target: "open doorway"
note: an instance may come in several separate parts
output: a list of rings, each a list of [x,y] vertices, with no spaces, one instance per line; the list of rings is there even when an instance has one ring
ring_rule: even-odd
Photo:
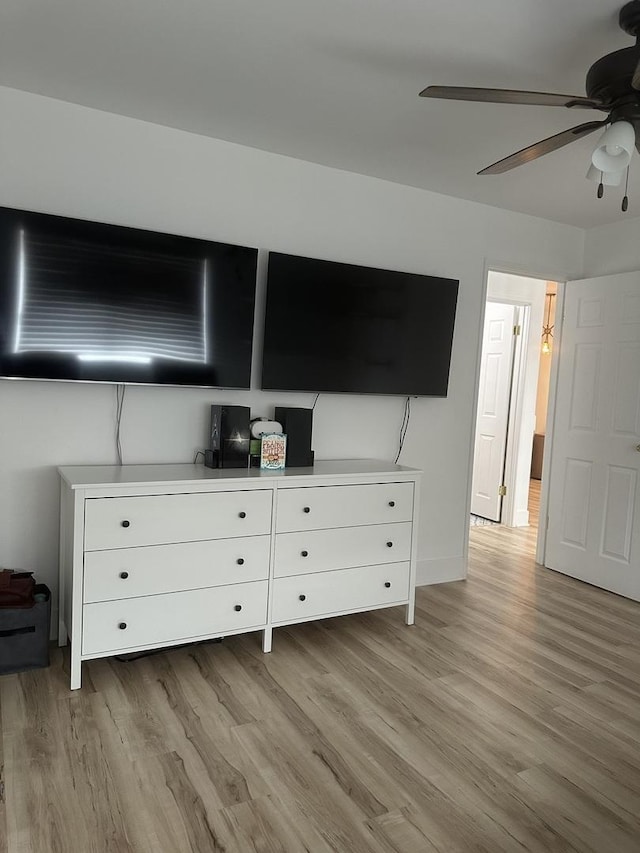
[[[501,524],[510,527],[524,527],[537,523],[549,387],[555,300],[558,284],[540,279],[489,270],[477,408],[471,502],[471,525]],[[542,353],[543,336],[546,327],[549,352]]]

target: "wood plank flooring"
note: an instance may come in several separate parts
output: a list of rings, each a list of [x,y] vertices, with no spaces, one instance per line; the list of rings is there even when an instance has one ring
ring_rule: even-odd
[[[72,694],[68,688],[68,655],[55,648],[51,668],[0,678],[1,722],[0,853],[224,853],[329,853],[457,853],[514,851],[602,853],[640,852],[640,606],[533,565],[534,528],[512,530],[497,526],[473,528],[469,581],[418,590],[416,626],[405,627],[401,608],[275,630],[273,654],[263,656],[257,635],[227,638],[223,643],[181,648],[127,663],[107,659],[84,664],[84,689]]]

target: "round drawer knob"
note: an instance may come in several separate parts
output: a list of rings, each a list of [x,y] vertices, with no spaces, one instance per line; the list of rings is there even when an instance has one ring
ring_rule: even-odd
[[[121,522],[121,526],[124,528],[128,528],[130,525],[130,521],[126,520],[124,520]]]
[[[387,541],[386,545],[390,548],[393,547],[393,542],[391,541]]]
[[[234,607],[234,609],[236,612],[240,612],[242,610],[242,606],[238,604],[237,603]]]
[[[306,506],[303,508],[303,512],[305,513],[309,513],[310,511],[310,507]]]
[[[300,552],[302,557],[307,557],[308,555],[308,551],[304,550]]]
[[[395,505],[395,500],[394,502],[393,500],[388,502],[389,507],[394,507]]]
[[[239,513],[239,517],[243,519],[246,518],[246,512],[242,511],[240,512]]]
[[[127,627],[127,623],[125,622],[120,622],[118,626],[120,630],[125,630]]]
[[[384,585],[386,589],[391,587],[391,582],[386,581]]]
[[[237,562],[238,565],[243,565],[245,561],[244,560],[243,558],[238,558],[236,562]]]
[[[121,579],[126,579],[129,577],[129,573],[126,571],[124,571],[120,573],[119,576]]]
[[[306,595],[302,594],[298,596],[300,601],[305,601],[306,599]]]

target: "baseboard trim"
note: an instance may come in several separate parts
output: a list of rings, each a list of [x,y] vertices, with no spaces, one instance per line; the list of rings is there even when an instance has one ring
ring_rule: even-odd
[[[525,510],[520,510],[515,513],[514,520],[514,527],[525,527],[530,525],[529,516],[529,512],[526,508]]]
[[[416,584],[420,586],[457,581],[466,579],[467,573],[467,567],[465,558],[461,556],[427,560],[418,560],[416,571]]]

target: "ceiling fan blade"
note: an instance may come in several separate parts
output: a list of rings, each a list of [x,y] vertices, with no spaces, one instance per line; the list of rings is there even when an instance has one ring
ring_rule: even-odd
[[[535,143],[489,166],[477,173],[478,175],[493,174],[500,174],[516,167],[532,161],[544,155],[560,148],[606,125],[607,120],[582,124]]]
[[[419,93],[420,97],[494,103],[503,103],[529,105],[577,107],[597,109],[602,109],[603,105],[596,101],[583,97],[560,94],[533,92],[517,90],[443,86],[429,86]]]

